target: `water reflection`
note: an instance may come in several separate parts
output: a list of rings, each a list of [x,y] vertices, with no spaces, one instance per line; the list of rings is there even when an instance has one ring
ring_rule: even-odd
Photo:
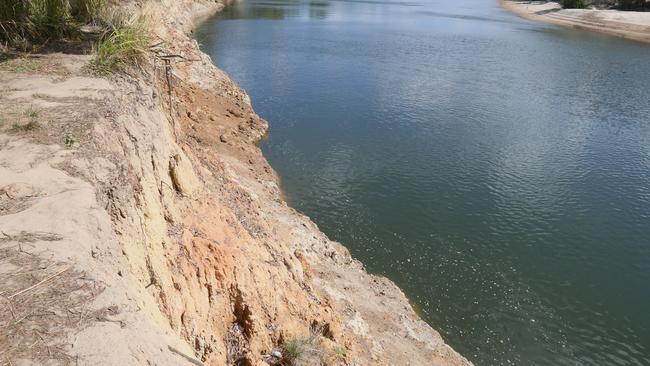
[[[305,17],[311,19],[326,19],[328,15],[329,2],[305,2],[298,0],[286,0],[282,1],[251,1],[245,6],[230,6],[226,8],[220,16],[235,19],[257,19],[280,20],[287,18],[298,18]]]
[[[292,205],[308,214],[329,236],[344,243],[370,270],[389,276],[403,288],[429,323],[438,328],[452,346],[480,365],[650,365],[650,320],[646,308],[650,300],[650,108],[646,86],[650,84],[650,47],[604,36],[529,22],[502,12],[496,2],[479,0],[413,2],[405,1],[258,1],[237,3],[197,33],[207,52],[250,93],[256,110],[271,123],[270,137],[262,149],[283,180],[283,188]]]

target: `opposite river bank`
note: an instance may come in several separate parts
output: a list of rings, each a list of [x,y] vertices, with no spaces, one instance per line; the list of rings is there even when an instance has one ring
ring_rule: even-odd
[[[234,4],[196,30],[196,38],[216,63],[249,92],[254,109],[270,123],[268,137],[260,144],[264,154],[281,178],[281,187],[290,205],[307,214],[327,235],[342,243],[372,272],[390,277],[402,288],[422,316],[455,349],[477,364],[598,365],[642,365],[650,363],[650,319],[644,306],[650,299],[650,250],[648,246],[650,207],[650,105],[647,101],[647,87],[650,83],[649,45],[593,32],[529,21],[504,10],[497,1],[471,0],[441,1],[292,1],[246,0]]]
[[[543,1],[531,1],[499,0],[504,8],[518,15],[532,20],[541,21],[566,27],[588,30],[619,37],[644,42],[650,42],[650,12],[621,11],[617,10],[575,9],[563,9],[557,2]]]

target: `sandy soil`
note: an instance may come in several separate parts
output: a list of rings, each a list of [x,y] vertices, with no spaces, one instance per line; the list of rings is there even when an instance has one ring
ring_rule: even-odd
[[[113,163],[92,153],[93,128],[98,124],[106,123],[103,104],[116,88],[107,80],[85,76],[80,71],[88,57],[53,54],[14,59],[2,64],[0,102],[0,220],[0,360],[9,364],[142,364],[148,360],[161,364],[191,364],[182,356],[169,350],[169,345],[192,355],[193,349],[176,337],[166,319],[152,311],[149,318],[142,309],[157,309],[156,301],[138,286],[128,270],[128,264],[120,254],[120,247],[107,212],[97,199],[95,186],[83,175],[91,175],[103,180],[115,167]],[[74,136],[76,143],[66,147],[67,136]]]
[[[467,365],[471,364],[447,345],[438,333],[419,318],[400,289],[389,280],[368,274],[341,244],[329,240],[310,219],[290,208],[282,199],[277,176],[256,145],[265,134],[269,125],[253,112],[249,98],[224,72],[216,68],[189,34],[198,18],[223,8],[212,0],[162,0],[150,10],[156,22],[153,31],[162,42],[152,52],[150,62],[134,76],[95,77],[83,69],[89,57],[62,54],[14,55],[0,61],[0,295],[0,365],[29,364],[128,365],[278,365],[282,360],[270,355],[288,342],[309,340],[310,350],[297,365]]]
[[[516,14],[529,19],[542,21],[562,26],[593,31],[633,40],[645,42],[650,42],[650,12],[636,12],[612,10],[578,9],[562,9],[558,3],[545,1],[531,1],[499,0],[504,8]]]

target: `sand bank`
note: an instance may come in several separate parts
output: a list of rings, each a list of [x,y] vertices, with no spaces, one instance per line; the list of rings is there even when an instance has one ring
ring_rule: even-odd
[[[572,28],[588,30],[643,42],[650,42],[650,12],[639,12],[612,10],[580,9],[562,9],[557,2],[537,1],[524,1],[500,0],[501,5],[506,9],[520,16],[533,20],[541,21]]]

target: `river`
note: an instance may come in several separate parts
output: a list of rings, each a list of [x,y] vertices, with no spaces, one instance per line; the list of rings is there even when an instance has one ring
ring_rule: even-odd
[[[195,33],[204,50],[250,94],[255,110],[270,123],[270,134],[262,144],[263,153],[280,175],[288,203],[311,217],[328,236],[343,243],[371,272],[388,276],[404,290],[421,316],[444,336],[451,346],[478,365],[650,365],[650,46],[625,40],[523,20],[502,10],[495,0],[402,1],[378,0],[243,0],[203,24]]]

